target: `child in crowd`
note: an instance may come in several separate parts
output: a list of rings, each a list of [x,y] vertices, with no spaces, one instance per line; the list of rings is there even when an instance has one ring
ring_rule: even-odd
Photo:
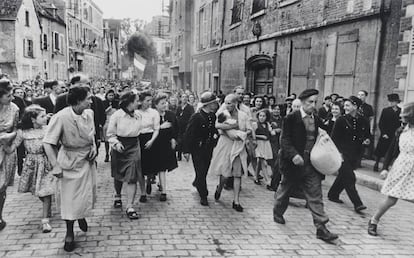
[[[255,152],[257,160],[257,164],[255,174],[255,184],[260,185],[259,177],[260,169],[263,173],[263,176],[266,182],[266,185],[269,186],[271,182],[267,169],[267,160],[273,159],[272,148],[271,149],[270,138],[272,130],[269,123],[270,119],[270,114],[268,110],[260,110],[257,114],[257,119],[258,119],[256,132],[257,146]]]
[[[26,157],[23,166],[23,168],[18,187],[18,192],[21,193],[31,192],[35,196],[39,197],[43,204],[43,218],[41,221],[43,233],[51,232],[52,228],[49,223],[49,219],[51,216],[51,202],[55,189],[55,178],[51,173],[51,165],[48,160],[43,149],[43,145],[42,141],[44,136],[47,122],[47,115],[45,109],[37,105],[31,105],[25,109],[20,125],[18,127],[17,135],[13,143],[7,151],[12,153],[23,141],[26,151]]]

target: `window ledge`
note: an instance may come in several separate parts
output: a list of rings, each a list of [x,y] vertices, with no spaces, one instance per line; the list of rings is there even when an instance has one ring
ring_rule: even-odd
[[[250,19],[253,19],[263,15],[266,13],[266,9],[263,9],[253,14],[251,14]]]
[[[301,1],[299,0],[282,0],[284,1],[279,1],[279,5],[278,6],[279,8],[287,6],[295,3]]]
[[[241,25],[241,22],[236,22],[238,23],[231,24],[229,29],[231,30]]]

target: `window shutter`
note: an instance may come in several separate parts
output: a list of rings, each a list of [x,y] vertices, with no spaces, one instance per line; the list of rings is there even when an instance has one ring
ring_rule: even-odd
[[[26,39],[23,39],[23,55],[26,56],[27,56],[26,41]]]

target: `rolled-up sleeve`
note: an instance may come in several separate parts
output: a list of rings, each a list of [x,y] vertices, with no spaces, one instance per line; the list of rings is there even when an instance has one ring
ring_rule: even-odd
[[[119,116],[117,112],[116,111],[110,118],[108,125],[107,131],[106,133],[108,138],[108,142],[112,144],[115,144],[119,142],[117,138],[117,132]]]

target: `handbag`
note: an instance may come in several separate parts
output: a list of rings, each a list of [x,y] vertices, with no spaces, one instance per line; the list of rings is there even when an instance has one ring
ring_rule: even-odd
[[[312,149],[310,155],[310,159],[311,163],[316,170],[325,175],[331,175],[339,170],[342,164],[343,160],[342,156],[338,150],[335,144],[330,137],[326,132],[320,129],[320,132]]]

